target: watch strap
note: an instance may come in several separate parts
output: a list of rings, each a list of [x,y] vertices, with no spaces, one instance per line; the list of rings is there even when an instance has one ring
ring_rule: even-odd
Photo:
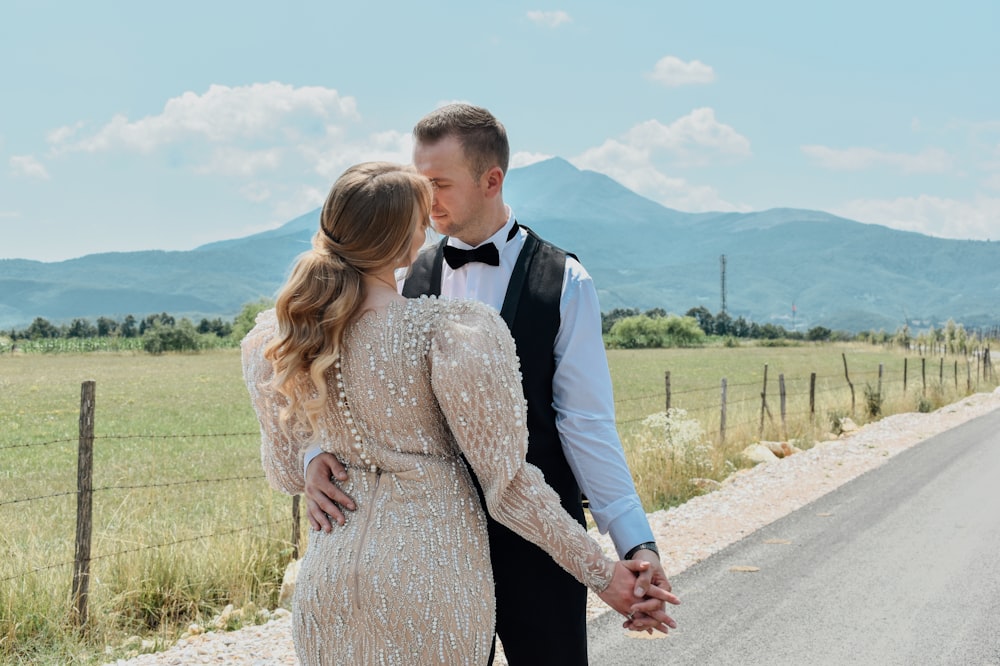
[[[655,553],[659,558],[659,551],[655,542],[645,542],[637,545],[631,549],[625,554],[624,559],[628,560],[632,559],[637,552],[641,550],[649,550]]]

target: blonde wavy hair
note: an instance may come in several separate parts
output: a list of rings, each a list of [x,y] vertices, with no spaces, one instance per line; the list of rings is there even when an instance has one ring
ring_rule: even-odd
[[[281,422],[284,427],[293,413],[305,416],[311,433],[315,435],[328,398],[326,374],[339,355],[345,329],[357,318],[366,295],[362,277],[366,274],[408,265],[412,237],[417,225],[426,224],[429,219],[432,195],[431,183],[411,167],[385,162],[368,162],[349,167],[334,184],[322,209],[319,229],[312,239],[312,248],[298,257],[289,277],[277,296],[275,309],[279,327],[278,334],[265,348],[265,358],[271,361],[274,371],[272,386],[288,399],[288,406],[282,411]]]

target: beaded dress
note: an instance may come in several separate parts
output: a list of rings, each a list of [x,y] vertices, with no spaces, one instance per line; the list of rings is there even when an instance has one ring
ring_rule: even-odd
[[[322,420],[319,444],[348,466],[349,480],[340,486],[356,501],[356,512],[346,512],[347,524],[328,533],[311,532],[296,584],[293,606],[293,637],[302,664],[486,664],[494,635],[494,591],[484,514],[461,453],[480,481],[491,516],[541,547],[578,580],[598,593],[610,583],[614,563],[563,508],[537,468],[524,462],[527,447],[526,410],[513,340],[498,313],[478,302],[423,298],[392,303],[382,311],[365,311],[345,332],[339,362],[328,374],[329,405]],[[261,457],[266,476],[273,488],[293,495],[304,491],[303,454],[313,442],[300,434],[304,429],[293,418],[284,432],[277,416],[286,399],[269,387],[273,369],[262,353],[278,330],[274,310],[263,312],[242,344],[244,377],[262,429]],[[558,612],[558,600],[543,600],[554,608],[525,608],[524,612],[539,614],[540,632],[547,612]]]

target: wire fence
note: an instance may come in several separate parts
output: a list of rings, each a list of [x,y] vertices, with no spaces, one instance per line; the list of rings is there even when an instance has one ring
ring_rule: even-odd
[[[77,487],[58,489],[35,495],[0,497],[0,508],[71,496],[77,499],[76,526],[73,559],[27,567],[0,578],[0,583],[20,579],[47,570],[72,567],[72,616],[77,625],[86,625],[90,563],[138,552],[163,549],[182,544],[253,532],[270,531],[282,522],[288,524],[293,548],[292,557],[298,558],[301,524],[299,496],[293,498],[291,515],[287,518],[254,523],[153,543],[146,543],[95,553],[91,549],[94,534],[93,505],[95,495],[99,498],[114,491],[179,489],[206,485],[255,483],[263,485],[263,473],[145,482],[125,482],[95,486],[93,481],[94,441],[239,439],[258,438],[259,432],[234,432],[156,435],[122,434],[94,436],[94,381],[81,385],[80,436],[0,445],[0,453],[77,444]],[[877,386],[878,399],[889,382],[881,369],[851,374],[845,354],[843,381],[835,382],[829,377],[819,386],[815,372],[809,376],[769,378],[765,364],[763,381],[727,384],[726,377],[716,384],[689,387],[676,391],[671,389],[672,378],[670,370],[665,372],[663,390],[620,398],[615,401],[617,408],[633,410],[650,403],[645,415],[618,419],[618,426],[636,424],[646,419],[656,400],[665,411],[677,406],[684,409],[724,443],[728,430],[736,427],[757,428],[761,436],[767,429],[784,433],[789,418],[815,420],[821,404],[828,409],[832,405],[846,413],[845,387],[850,389],[850,410],[856,409],[855,383],[865,381],[866,387]],[[996,383],[987,349],[975,366],[967,359],[963,378],[957,359],[950,370],[955,389],[970,392],[982,382]],[[911,380],[908,363],[904,363],[904,373],[894,382],[918,387],[923,391],[945,384],[944,358],[928,381],[926,359],[920,359],[919,376],[915,367]]]

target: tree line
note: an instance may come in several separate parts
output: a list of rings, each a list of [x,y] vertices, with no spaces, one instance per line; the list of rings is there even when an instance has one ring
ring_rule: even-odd
[[[263,299],[255,303],[247,304],[233,320],[227,321],[220,318],[202,318],[196,325],[191,319],[184,317],[179,319],[165,312],[148,315],[141,320],[130,314],[120,319],[102,316],[93,323],[85,318],[76,318],[67,323],[55,324],[42,317],[36,317],[32,323],[23,329],[12,328],[7,334],[13,349],[31,343],[62,340],[66,341],[96,339],[138,340],[145,351],[156,354],[168,351],[194,351],[207,348],[237,345],[253,325],[257,313],[273,305],[271,301]]]
[[[883,330],[852,333],[815,325],[805,331],[790,330],[772,323],[759,324],[741,317],[733,318],[723,310],[713,315],[704,305],[689,309],[683,316],[670,314],[660,307],[642,311],[637,308],[616,308],[602,314],[602,330],[607,347],[629,348],[682,347],[703,344],[710,336],[734,343],[738,339],[773,341],[783,340],[816,342],[835,341],[860,341],[874,344],[895,345],[905,349],[921,348],[955,354],[969,352],[986,342],[1000,338],[1000,327],[968,329],[950,318],[942,327],[931,326],[916,333],[907,323],[890,333]]]
[[[714,337],[732,343],[739,339],[770,341],[862,341],[877,344],[892,344],[908,349],[919,347],[955,353],[966,353],[988,340],[1000,338],[1000,329],[970,330],[950,319],[944,326],[915,332],[906,324],[892,333],[871,331],[852,333],[816,326],[804,331],[790,330],[773,323],[758,324],[741,316],[734,318],[724,311],[713,314],[703,305],[689,309],[684,315],[671,314],[662,308],[654,308],[643,311],[637,308],[615,308],[602,314],[602,330],[606,346],[613,348],[645,348],[697,346]],[[93,323],[82,317],[57,325],[40,316],[22,330],[12,328],[7,335],[12,346],[17,347],[19,343],[59,340],[110,339],[138,340],[146,352],[187,351],[223,346],[236,346],[253,326],[258,313],[274,305],[272,300],[263,299],[245,305],[233,320],[203,318],[196,324],[189,318],[177,318],[165,312],[138,319],[130,314],[120,319],[101,316]]]

